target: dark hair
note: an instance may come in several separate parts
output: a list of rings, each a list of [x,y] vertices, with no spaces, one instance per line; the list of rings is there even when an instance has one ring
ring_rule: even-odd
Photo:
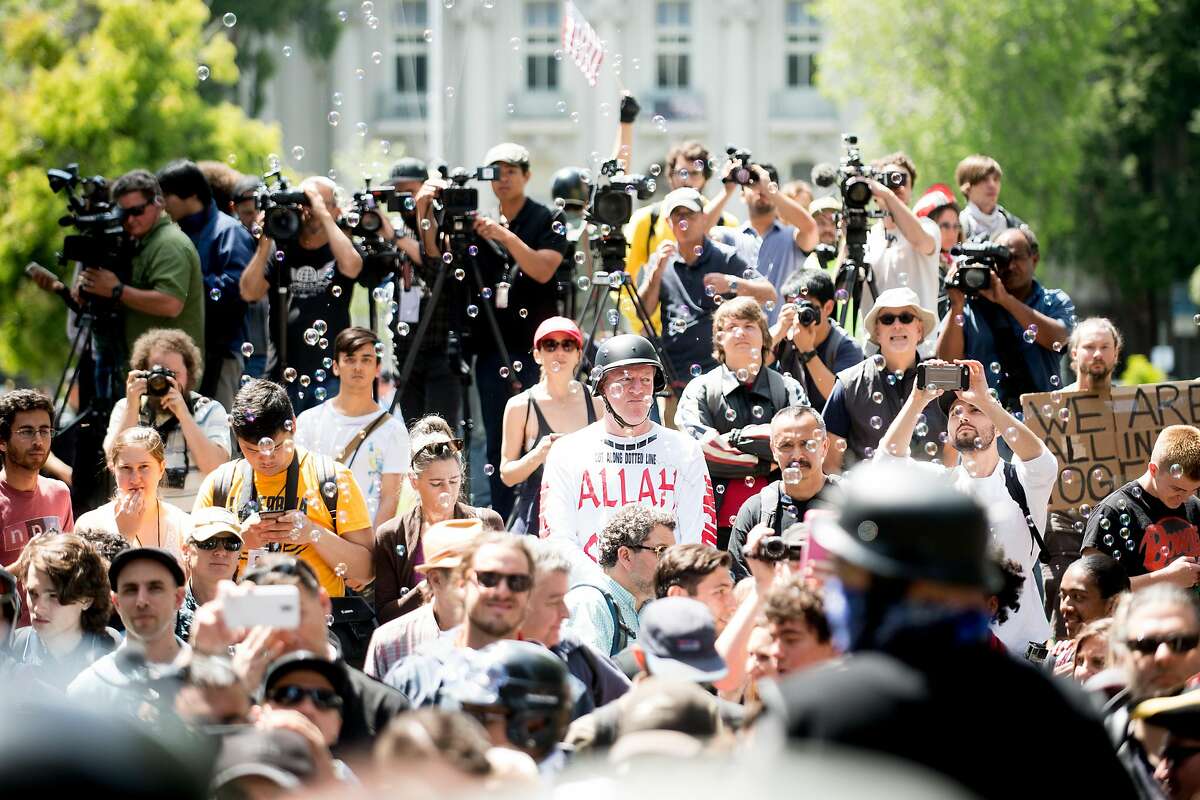
[[[433,463],[443,460],[456,460],[461,471],[463,467],[462,454],[453,446],[445,448],[431,448],[427,445],[443,442],[453,443],[454,437],[453,432],[448,423],[439,415],[431,414],[416,421],[409,430],[410,439],[412,446],[410,465],[413,473],[419,475]]]
[[[656,598],[665,598],[670,587],[679,586],[690,596],[694,596],[700,581],[719,569],[729,570],[731,563],[731,553],[706,545],[690,543],[673,545],[666,550],[659,561],[654,574],[654,589]]]
[[[131,547],[131,543],[118,533],[98,528],[77,527],[72,532],[81,538],[94,548],[105,561],[110,563],[117,555]]]
[[[264,379],[253,379],[242,386],[235,396],[230,414],[230,423],[236,437],[243,440],[257,442],[263,437],[272,438],[282,431],[290,430],[295,414],[286,390],[278,384]]]
[[[281,585],[294,585],[302,588],[312,594],[318,594],[321,588],[320,581],[310,565],[296,557],[278,554],[269,554],[258,559],[241,577],[240,582],[251,582],[258,586]]]
[[[164,194],[171,194],[183,199],[196,197],[206,209],[212,199],[212,190],[204,174],[195,163],[189,160],[180,159],[171,162],[161,169],[157,176],[160,190]]]
[[[114,202],[126,194],[136,191],[141,192],[146,202],[152,202],[161,199],[161,189],[156,177],[145,169],[137,169],[126,173],[118,178],[111,186],[111,197]]]
[[[398,761],[426,762],[435,758],[443,759],[463,774],[482,777],[491,774],[492,767],[486,755],[491,746],[484,730],[478,721],[463,712],[438,708],[423,708],[402,713],[393,718],[377,739],[374,750],[375,767],[385,770],[395,770]]]
[[[51,400],[46,396],[34,390],[28,389],[16,389],[0,396],[0,441],[10,442],[12,434],[12,428],[17,412],[41,411],[47,412],[53,425],[54,410]]]
[[[764,601],[763,613],[769,623],[782,624],[794,621],[802,621],[810,628],[819,643],[828,643],[832,637],[822,598],[819,594],[808,588],[802,575],[796,574],[775,582],[767,592]]]
[[[234,186],[241,179],[242,174],[224,162],[220,161],[207,160],[197,162],[197,166],[203,174],[211,190],[213,200],[220,211],[229,212],[232,204]]]
[[[1024,570],[1020,563],[1010,559],[993,556],[994,563],[999,567],[1002,577],[1002,587],[993,594],[997,601],[997,609],[993,616],[993,620],[998,624],[1003,624],[1009,619],[1009,612],[1017,612],[1020,607],[1020,595],[1024,582]]]
[[[709,152],[705,146],[696,140],[686,140],[672,145],[667,152],[666,171],[669,172],[674,169],[675,162],[681,157],[685,158],[690,165],[697,161],[702,161],[704,165],[702,170],[706,180],[712,176],[712,168],[709,157]]]
[[[773,164],[765,163],[758,164],[768,173],[769,178],[772,183],[776,184],[777,188],[779,183],[779,174],[777,169]]]
[[[1102,599],[1107,600],[1123,592],[1131,591],[1131,585],[1128,575],[1118,562],[1110,556],[1100,553],[1094,553],[1083,556],[1071,564],[1068,568],[1078,565],[1096,585]]]
[[[835,300],[835,290],[832,278],[825,270],[812,268],[801,268],[792,274],[782,287],[781,294],[786,298],[797,297],[804,297],[814,300],[823,307],[826,302]]]
[[[890,166],[898,166],[903,168],[909,175],[910,187],[915,190],[917,179],[917,174],[915,165],[910,156],[902,151],[896,151],[873,161],[871,166],[877,170],[881,170],[885,167]]]
[[[66,605],[91,599],[91,605],[82,612],[80,621],[83,632],[100,634],[105,628],[111,612],[111,598],[107,566],[98,552],[81,537],[68,533],[42,535],[34,538],[26,545],[13,569],[19,580],[27,579],[31,567],[46,573],[54,587],[60,603]]]
[[[150,362],[150,354],[156,349],[175,353],[180,356],[188,373],[188,384],[181,387],[184,394],[194,391],[199,384],[202,377],[204,364],[200,349],[185,331],[172,328],[153,328],[142,334],[135,340],[130,358],[130,368],[134,370],[147,371],[153,366]]]
[[[637,504],[628,504],[616,512],[598,534],[598,554],[597,561],[602,568],[611,568],[617,564],[620,547],[635,547],[643,544],[655,526],[662,526],[674,531],[676,526],[676,521],[673,515],[661,509]]]
[[[252,199],[261,183],[257,177],[250,175],[243,175],[233,184],[231,201],[235,204],[249,199]]]
[[[349,356],[365,345],[377,346],[380,342],[378,335],[373,331],[363,327],[353,326],[346,328],[339,332],[334,341],[334,360],[336,361],[343,355]],[[376,361],[380,360],[376,350]]]

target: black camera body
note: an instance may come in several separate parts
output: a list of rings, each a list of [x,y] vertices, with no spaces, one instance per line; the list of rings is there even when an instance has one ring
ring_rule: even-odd
[[[855,209],[863,210],[872,199],[870,180],[876,180],[892,189],[898,188],[903,185],[903,178],[887,171],[877,170],[863,162],[857,136],[846,132],[842,137],[845,154],[841,159],[836,174],[815,176],[817,184],[824,187],[831,186],[836,181],[839,187],[843,203],[843,214]]]
[[[725,149],[729,159],[737,164],[729,173],[727,180],[741,186],[751,185],[757,182],[757,177],[752,168],[754,165],[750,151],[735,145],[730,145]]]
[[[126,215],[120,207],[110,200],[108,181],[102,176],[80,177],[78,163],[71,163],[60,169],[49,169],[46,173],[51,190],[65,195],[69,212],[58,220],[61,227],[73,227],[78,233],[66,235],[59,256],[60,263],[78,262],[86,266],[102,267],[117,273],[127,283],[131,251],[131,241],[124,231],[123,224]]]
[[[797,302],[797,319],[800,325],[810,327],[820,322],[821,315],[820,310],[816,303],[808,300]]]
[[[443,169],[443,174],[451,184],[442,190],[439,197],[442,220],[450,220],[450,227],[455,231],[463,227],[462,222],[468,220],[473,221],[477,214],[479,205],[478,189],[465,185],[471,180],[494,181],[499,179],[499,169],[493,166],[477,167],[473,172],[461,167],[455,169],[447,175]],[[456,219],[460,224],[455,224]]]
[[[618,160],[613,159],[602,164],[599,178],[592,184],[588,202],[583,216],[586,220],[615,229],[627,224],[632,216],[634,196],[641,200],[646,200],[652,197],[657,187],[656,181],[652,178],[641,174],[625,174]]]
[[[754,554],[754,557],[760,560],[772,562],[778,562],[801,558],[803,545],[789,543],[781,536],[767,536],[760,539]]]
[[[151,369],[146,372],[145,377],[147,384],[146,393],[150,396],[161,397],[166,395],[171,389],[171,379],[176,377],[176,372],[156,363]]]
[[[1011,261],[1011,252],[1006,246],[990,242],[965,242],[954,245],[951,249],[951,255],[959,259],[957,268],[952,278],[946,282],[947,287],[957,289],[969,295],[974,295],[991,287],[993,270],[998,272],[1007,269]]]
[[[302,226],[302,209],[310,205],[307,195],[302,191],[293,191],[289,189],[288,180],[277,170],[263,176],[264,182],[256,193],[256,207],[264,213],[263,227],[267,236],[276,241],[292,240],[298,237]]]

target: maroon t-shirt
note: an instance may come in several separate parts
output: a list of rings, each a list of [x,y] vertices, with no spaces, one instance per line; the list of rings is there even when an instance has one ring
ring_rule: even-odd
[[[36,488],[32,491],[20,491],[12,487],[7,481],[0,479],[0,565],[6,566],[15,562],[29,540],[50,530],[69,532],[73,530],[74,522],[69,488],[61,481],[39,475]]]

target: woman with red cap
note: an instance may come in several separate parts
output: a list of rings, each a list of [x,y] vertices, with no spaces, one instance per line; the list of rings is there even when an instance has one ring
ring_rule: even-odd
[[[944,317],[949,308],[944,281],[947,273],[953,265],[953,258],[950,253],[951,248],[962,240],[962,226],[959,220],[959,209],[953,191],[944,184],[933,184],[917,202],[913,210],[917,217],[928,217],[938,225],[940,235],[939,286],[938,310],[939,318]]]
[[[559,436],[576,431],[594,422],[602,412],[599,399],[591,396],[574,377],[582,355],[583,336],[578,326],[567,317],[553,317],[544,321],[535,332],[533,347],[534,359],[542,369],[539,383],[511,398],[505,407],[503,427],[501,479],[508,486],[520,485],[517,500],[507,526],[515,533],[539,534],[539,499],[543,465],[552,444]]]

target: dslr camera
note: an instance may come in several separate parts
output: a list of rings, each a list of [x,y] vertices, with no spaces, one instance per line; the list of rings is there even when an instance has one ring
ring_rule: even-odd
[[[726,149],[726,153],[731,161],[737,165],[730,172],[726,180],[742,186],[750,185],[756,183],[758,179],[752,168],[754,164],[749,150],[730,144]]]
[[[585,210],[585,219],[615,229],[625,225],[631,218],[633,210],[633,200],[635,196],[640,200],[648,200],[656,190],[656,181],[652,178],[639,174],[625,174],[619,162],[614,159],[601,164],[599,177],[592,185],[588,203]]]
[[[412,192],[399,192],[392,187],[372,188],[367,178],[364,190],[353,195],[353,205],[341,222],[341,226],[350,235],[362,238],[377,238],[382,227],[384,213],[405,215],[415,211],[415,200]]]
[[[776,562],[788,560],[798,560],[802,557],[803,545],[786,542],[782,536],[767,536],[760,540],[754,554],[755,558],[765,561]]]
[[[884,171],[880,171],[863,163],[857,135],[846,133],[841,136],[845,153],[840,161],[838,169],[834,174],[819,173],[814,175],[818,186],[827,187],[837,183],[841,194],[844,209],[848,211],[865,209],[872,197],[869,181],[873,179],[893,189],[899,188],[903,183],[903,179]]]
[[[171,388],[171,379],[176,377],[176,372],[161,365],[157,364],[143,374],[147,382],[147,394],[151,396],[160,397],[165,396]]]
[[[276,241],[292,240],[298,237],[302,224],[302,209],[310,205],[307,195],[302,191],[289,190],[288,180],[277,170],[263,175],[263,183],[256,195],[256,207],[264,213],[263,227],[268,237]]]
[[[999,272],[1007,268],[1011,260],[1011,253],[1006,246],[990,242],[966,242],[953,245],[950,252],[958,261],[958,266],[952,278],[946,282],[947,287],[957,289],[968,295],[975,295],[991,287],[993,270]]]

